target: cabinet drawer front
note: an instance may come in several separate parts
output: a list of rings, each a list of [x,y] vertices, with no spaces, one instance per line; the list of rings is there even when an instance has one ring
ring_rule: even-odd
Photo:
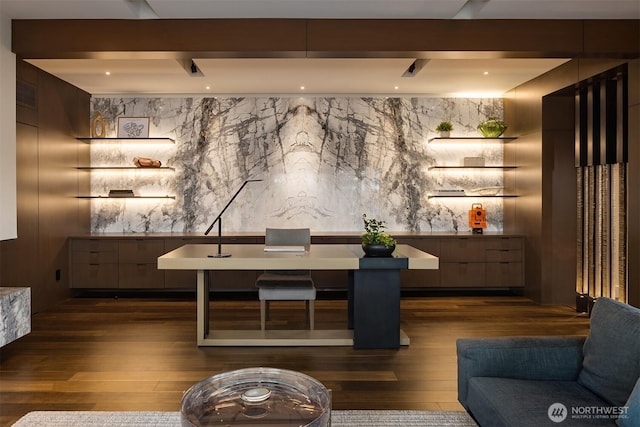
[[[142,263],[148,263],[157,262],[158,257],[164,254],[164,240],[160,239],[154,240],[133,239],[129,240],[120,240],[118,245],[119,249],[119,262]]]
[[[191,289],[196,290],[197,275],[196,271],[176,270],[165,270],[165,289]]]
[[[522,249],[523,242],[521,237],[489,237],[486,241],[486,249],[518,250]]]
[[[486,262],[522,262],[522,251],[518,250],[498,249],[486,250]]]
[[[118,248],[118,242],[114,240],[96,239],[73,239],[71,242],[71,247],[72,251],[77,252],[91,251],[98,252],[117,252]]]
[[[118,276],[119,288],[144,289],[152,288],[153,289],[160,289],[164,288],[164,271],[158,270],[156,264],[150,263],[140,263],[136,264],[132,263],[120,263],[118,270]]]
[[[118,288],[118,265],[115,263],[92,264],[88,263],[86,264],[74,264],[72,272],[71,283],[71,288]]]
[[[441,287],[481,287],[485,286],[485,281],[486,263],[473,263],[461,262],[459,263],[441,263],[440,266]]]
[[[440,287],[440,270],[401,270],[401,284],[402,288],[435,288]]]
[[[72,262],[75,264],[91,264],[114,263],[118,263],[118,256],[117,251],[104,252],[102,251],[86,251],[80,252],[74,251],[72,255]]]
[[[480,262],[485,262],[485,241],[479,237],[477,238],[462,238],[442,239],[440,245],[440,260],[444,262],[451,261]]]
[[[487,276],[486,280],[487,286],[494,287],[520,287],[524,286],[522,262],[502,262],[500,263],[487,263]]]

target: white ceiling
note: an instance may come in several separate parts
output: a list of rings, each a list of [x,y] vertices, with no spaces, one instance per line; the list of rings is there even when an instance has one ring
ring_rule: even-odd
[[[415,77],[401,77],[414,58],[374,59],[322,59],[318,58],[280,59],[227,59],[193,58],[203,76],[195,77],[176,60],[31,60],[34,65],[94,95],[122,94],[343,94],[412,95],[435,96],[496,96],[563,63],[565,59],[431,59]],[[19,0],[18,0],[0,0],[0,14],[17,19],[110,19],[231,18],[368,18],[481,19],[640,19],[640,0],[308,0]]]

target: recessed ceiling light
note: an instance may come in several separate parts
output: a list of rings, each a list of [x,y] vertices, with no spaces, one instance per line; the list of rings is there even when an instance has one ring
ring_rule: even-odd
[[[210,90],[212,88],[210,86],[206,86],[205,88],[206,90]]]
[[[110,76],[111,74],[111,72],[110,71],[106,71],[105,74],[105,75]]]
[[[483,74],[484,75],[486,76],[490,74],[489,73],[488,71],[484,71]]]
[[[305,86],[303,85],[301,85],[300,88],[300,90],[305,90]]]
[[[399,86],[395,86],[394,89],[395,90],[399,90]]]

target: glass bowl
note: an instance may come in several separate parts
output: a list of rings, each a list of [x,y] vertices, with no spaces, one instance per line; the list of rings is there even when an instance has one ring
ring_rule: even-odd
[[[185,393],[181,402],[180,416],[182,427],[219,426],[249,426],[253,425],[288,426],[330,426],[331,397],[329,391],[319,382],[313,378],[295,371],[260,367],[235,370],[210,377],[194,385]]]

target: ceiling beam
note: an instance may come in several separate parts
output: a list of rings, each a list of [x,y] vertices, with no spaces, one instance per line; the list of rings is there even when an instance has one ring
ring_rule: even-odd
[[[464,58],[475,59],[498,57],[529,58],[595,57],[639,57],[640,21],[636,20],[410,20],[236,19],[187,19],[179,20],[12,20],[12,51],[23,59],[61,59],[84,58],[127,59],[160,58],[190,59],[196,57],[235,58],[312,57]]]

